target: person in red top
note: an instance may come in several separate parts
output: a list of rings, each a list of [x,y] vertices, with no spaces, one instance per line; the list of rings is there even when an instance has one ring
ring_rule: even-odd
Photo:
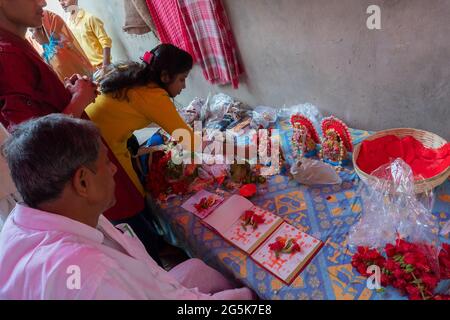
[[[30,119],[40,117],[52,113],[60,113],[69,114],[77,117],[88,118],[84,111],[85,107],[96,100],[97,92],[97,86],[85,77],[74,75],[63,83],[59,80],[56,74],[43,60],[25,38],[27,27],[38,27],[42,25],[43,8],[47,5],[45,0],[0,0],[0,121],[9,131],[15,125]],[[128,177],[124,170],[120,168],[115,175],[116,187],[116,205],[104,213],[107,218],[115,222],[128,222],[150,252],[150,241],[144,234],[150,234],[145,226],[149,222],[143,220],[142,216],[145,206],[142,196]],[[122,167],[109,149],[109,157],[117,167]],[[149,253],[154,256],[155,252]]]
[[[80,117],[86,106],[96,99],[96,86],[88,80],[75,76],[67,80],[65,84],[61,83],[54,73],[43,61],[37,53],[25,39],[25,34],[28,27],[37,27],[42,25],[43,6],[47,3],[43,0],[0,0],[0,71],[2,75],[0,79],[0,105],[1,111],[0,120],[5,127],[10,129],[12,125],[20,123],[31,118],[41,116],[55,112],[60,112]]]

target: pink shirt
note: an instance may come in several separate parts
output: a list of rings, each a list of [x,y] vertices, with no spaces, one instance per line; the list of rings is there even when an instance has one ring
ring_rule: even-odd
[[[17,205],[6,222],[0,236],[0,299],[136,299],[198,299],[233,298],[233,296],[213,296],[200,293],[197,289],[189,289],[184,287],[170,274],[161,268],[156,263],[147,253],[141,242],[136,238],[123,234],[112,225],[104,216],[100,216],[97,229],[62,216],[30,208],[23,205]]]

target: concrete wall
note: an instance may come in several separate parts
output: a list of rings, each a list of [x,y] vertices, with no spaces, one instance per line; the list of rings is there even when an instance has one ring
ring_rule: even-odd
[[[228,86],[211,86],[204,80],[200,68],[195,67],[189,78],[188,87],[177,99],[187,105],[195,96],[206,96],[210,92],[224,92],[252,105],[268,105],[278,107],[306,102],[311,102],[325,114],[335,114],[353,127],[375,130],[396,127],[411,127],[427,129],[450,140],[450,131],[448,123],[450,116],[450,0],[248,0],[223,0],[228,13],[246,71],[238,91]],[[122,34],[123,12],[121,0],[81,0],[80,4],[102,17],[116,38],[115,45],[133,60],[157,43],[153,36],[132,37]],[[382,30],[368,30],[366,26],[366,8],[373,3],[381,7]],[[123,55],[113,51],[115,58]]]

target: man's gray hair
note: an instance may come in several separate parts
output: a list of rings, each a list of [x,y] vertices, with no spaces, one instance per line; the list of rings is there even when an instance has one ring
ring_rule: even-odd
[[[2,151],[8,163],[12,178],[19,192],[28,206],[35,208],[42,203],[57,199],[61,194],[65,187],[71,180],[77,169],[84,165],[93,165],[99,157],[100,139],[100,133],[98,129],[92,122],[74,118],[61,114],[51,114],[46,116],[28,121],[15,127],[11,135],[2,146]]]

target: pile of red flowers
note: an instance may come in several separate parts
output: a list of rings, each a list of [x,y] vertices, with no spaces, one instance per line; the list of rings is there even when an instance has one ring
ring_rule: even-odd
[[[390,285],[399,290],[402,295],[407,295],[409,299],[416,300],[443,299],[449,299],[450,296],[442,295],[435,296],[434,292],[440,280],[450,278],[450,245],[443,244],[442,249],[439,255],[439,266],[440,274],[437,274],[434,267],[433,254],[433,247],[421,244],[421,245],[398,239],[395,245],[387,244],[384,249],[386,256],[385,258],[379,251],[365,247],[358,247],[357,251],[352,258],[352,266],[362,275],[368,277],[372,275],[367,273],[367,268],[372,265],[380,267],[382,271],[381,278],[381,285],[385,287]]]
[[[244,214],[241,218],[243,221],[243,223],[241,224],[245,231],[247,231],[247,226],[251,225],[255,231],[260,223],[261,224],[265,222],[265,220],[261,215],[257,215],[254,211],[250,210],[246,210]]]
[[[196,165],[189,165],[183,169],[183,165],[175,165],[171,160],[171,152],[156,151],[152,153],[152,161],[147,178],[146,186],[148,190],[155,199],[163,200],[170,194],[184,194],[188,192],[190,183],[194,180],[196,173]]]
[[[269,249],[275,252],[276,256],[278,259],[281,253],[285,253],[289,254],[299,252],[301,251],[301,247],[299,246],[295,240],[295,239],[283,237],[277,237],[275,242],[270,244],[269,245]]]

